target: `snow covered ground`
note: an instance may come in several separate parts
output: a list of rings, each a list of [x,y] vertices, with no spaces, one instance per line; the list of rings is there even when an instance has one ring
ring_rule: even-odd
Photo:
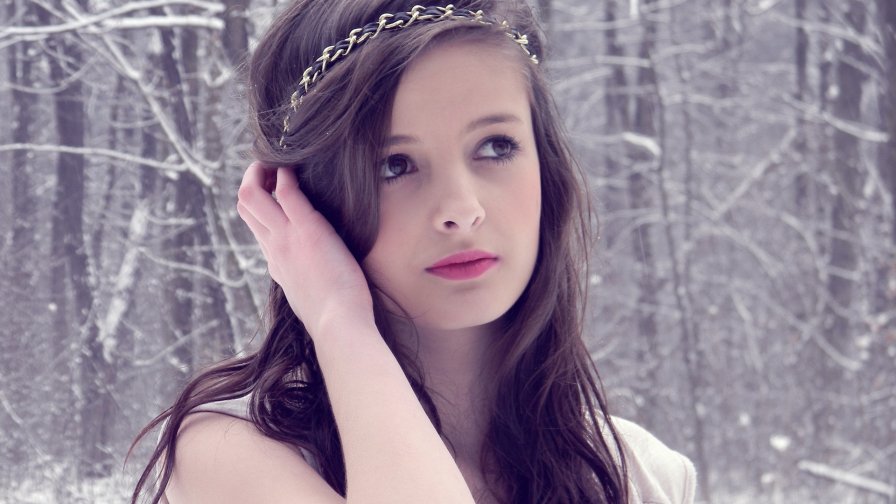
[[[129,502],[132,480],[120,475],[115,477],[93,481],[88,484],[84,484],[61,481],[26,481],[12,489],[3,489],[0,495],[0,504],[123,504]]]

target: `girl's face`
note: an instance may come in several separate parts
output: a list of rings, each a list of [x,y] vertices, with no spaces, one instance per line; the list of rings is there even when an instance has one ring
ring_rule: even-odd
[[[537,256],[541,207],[540,169],[530,112],[527,80],[519,58],[507,53],[515,47],[496,48],[483,43],[447,42],[426,51],[414,60],[400,79],[391,115],[389,136],[380,167],[382,182],[378,236],[363,265],[376,284],[412,317],[418,329],[448,330],[475,327],[495,321],[513,305],[525,288],[533,272]]]

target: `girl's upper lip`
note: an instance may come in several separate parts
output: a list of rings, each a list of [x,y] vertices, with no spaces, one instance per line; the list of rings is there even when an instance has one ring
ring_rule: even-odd
[[[467,250],[447,256],[425,269],[429,270],[456,264],[464,263],[484,259],[497,259],[497,256],[491,253],[479,250]]]

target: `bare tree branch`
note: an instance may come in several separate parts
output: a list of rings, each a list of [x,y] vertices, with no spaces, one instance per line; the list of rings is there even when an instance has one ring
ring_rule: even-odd
[[[797,463],[799,469],[817,477],[828,479],[854,487],[885,496],[891,499],[896,498],[896,487],[877,480],[832,467],[825,464],[804,460]]]
[[[223,12],[224,7],[218,3],[195,0],[144,0],[146,1],[129,2],[101,13],[84,16],[78,16],[76,20],[48,26],[14,26],[3,29],[0,33],[0,40],[9,37],[18,37],[30,40],[38,40],[49,35],[81,30],[90,33],[119,28],[137,28],[157,26],[150,23],[151,21],[169,26],[173,23],[183,22],[177,26],[200,26],[219,30],[223,28],[223,22],[210,17],[190,16],[173,17],[166,21],[164,17],[149,16],[135,19],[113,19],[119,17],[131,15],[137,11],[160,7],[173,6],[193,6],[205,10],[209,15]],[[140,23],[145,20],[146,24],[141,27]]]
[[[143,158],[139,156],[123,152],[103,148],[93,147],[74,147],[61,145],[45,144],[0,144],[0,152],[5,152],[19,150],[24,150],[34,152],[67,153],[79,154],[90,157],[116,159],[122,161],[159,169],[164,171],[177,172],[183,172],[188,170],[187,166],[180,164],[173,164],[155,160]]]

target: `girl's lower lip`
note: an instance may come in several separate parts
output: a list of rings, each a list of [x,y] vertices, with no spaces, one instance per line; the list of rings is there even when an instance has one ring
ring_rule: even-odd
[[[428,272],[434,275],[451,280],[466,280],[479,277],[491,268],[497,263],[497,258],[484,258],[467,262],[457,263],[439,267],[426,269]]]

